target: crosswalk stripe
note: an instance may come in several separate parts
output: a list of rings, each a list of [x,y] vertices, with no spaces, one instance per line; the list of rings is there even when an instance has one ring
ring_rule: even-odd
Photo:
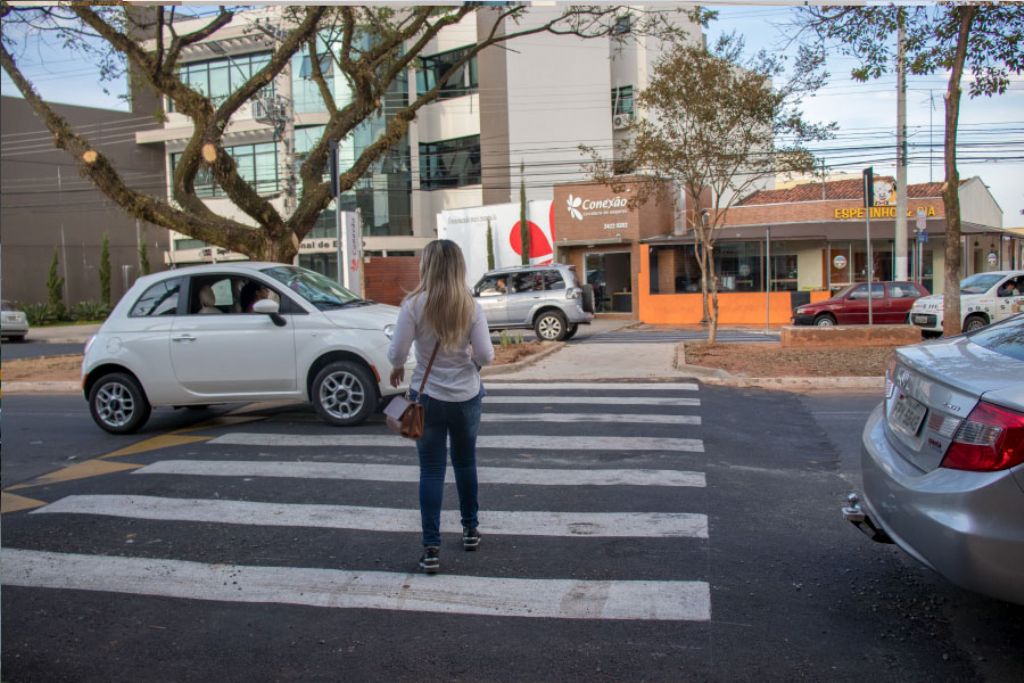
[[[516,435],[484,435],[477,438],[477,448],[511,449],[520,451],[539,450],[557,450],[565,452],[587,450],[612,451],[670,451],[703,452],[703,442],[699,439],[649,437],[622,437],[600,436],[593,437]],[[414,442],[399,436],[368,434],[325,434],[303,435],[237,432],[222,435],[206,443],[214,445],[263,446],[268,447],[380,447],[411,448]]]
[[[484,412],[481,417],[482,422],[533,422],[556,423],[577,423],[581,422],[593,424],[604,422],[644,424],[701,425],[701,420],[700,416],[683,415],[622,413],[610,414],[580,413],[492,413]]]
[[[535,405],[550,404],[597,405],[636,405],[659,406],[682,406],[689,407],[700,406],[700,399],[684,397],[624,397],[579,395],[581,396],[522,396],[489,394],[482,399],[485,404],[499,405],[508,404],[531,404]]]
[[[706,621],[711,617],[709,584],[701,581],[596,581],[557,579],[498,578],[451,575],[428,576],[399,573],[312,568],[269,567],[198,563],[190,561],[57,553],[6,548],[1,552],[5,585],[12,586],[93,591],[227,602],[285,604],[342,609],[364,609],[543,618],[608,620]]]
[[[205,522],[249,525],[303,527],[398,532],[421,532],[421,521],[419,509],[404,509],[312,504],[294,504],[204,499],[189,499],[124,495],[71,495],[28,514],[88,514],[147,520]],[[707,515],[691,513],[598,513],[531,511],[489,511],[480,514],[482,533],[494,535],[581,537],[708,538]],[[461,532],[461,522],[458,510],[443,510],[441,524],[442,532]]]
[[[246,477],[264,477],[360,480],[398,482],[419,482],[419,466],[320,462],[172,460],[155,462],[134,472],[140,474]],[[478,467],[478,481],[484,484],[553,485],[559,486],[616,485],[682,487],[706,487],[706,482],[704,473],[673,470],[641,469],[570,469],[534,468]],[[453,471],[447,469],[447,481],[454,481]]]
[[[488,381],[486,384],[488,392],[495,390],[517,390],[541,391],[556,390],[577,390],[590,392],[610,390],[621,391],[698,391],[698,385],[694,383],[682,383],[678,382],[654,383],[606,382],[565,382],[561,383],[543,382],[512,382]]]

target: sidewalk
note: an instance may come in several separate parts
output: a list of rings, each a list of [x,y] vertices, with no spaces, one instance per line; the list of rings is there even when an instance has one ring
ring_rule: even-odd
[[[91,336],[98,331],[100,324],[96,324],[38,327],[32,327],[29,332],[28,338],[36,342],[59,344],[73,344],[78,343],[85,344]]]

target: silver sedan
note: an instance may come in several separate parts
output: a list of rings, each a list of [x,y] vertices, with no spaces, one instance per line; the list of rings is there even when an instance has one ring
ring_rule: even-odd
[[[898,349],[889,362],[886,374],[886,397],[869,418],[862,437],[863,495],[852,493],[843,511],[846,518],[875,540],[892,543],[960,587],[1018,604],[1024,604],[1024,314],[972,333]]]

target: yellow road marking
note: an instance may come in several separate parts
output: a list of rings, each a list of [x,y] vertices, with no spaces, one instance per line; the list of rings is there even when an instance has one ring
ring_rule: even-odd
[[[196,425],[175,430],[172,434],[177,434],[219,427],[230,426],[268,419],[264,416],[228,415],[223,415]]]
[[[33,508],[40,507],[47,504],[46,502],[3,492],[0,495],[0,514],[5,514]]]
[[[156,436],[99,457],[104,459],[132,455],[176,446],[209,441],[212,437],[178,435],[177,433],[169,433]]]
[[[81,479],[139,468],[143,465],[127,463],[114,463],[98,459],[94,459],[75,464],[36,478],[29,482],[9,487],[8,491],[21,489]]]

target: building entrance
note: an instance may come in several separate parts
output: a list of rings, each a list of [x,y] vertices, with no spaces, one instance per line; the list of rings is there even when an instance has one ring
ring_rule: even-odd
[[[593,286],[596,312],[619,312],[632,313],[631,270],[631,254],[627,252],[592,252],[585,255],[586,282]]]

